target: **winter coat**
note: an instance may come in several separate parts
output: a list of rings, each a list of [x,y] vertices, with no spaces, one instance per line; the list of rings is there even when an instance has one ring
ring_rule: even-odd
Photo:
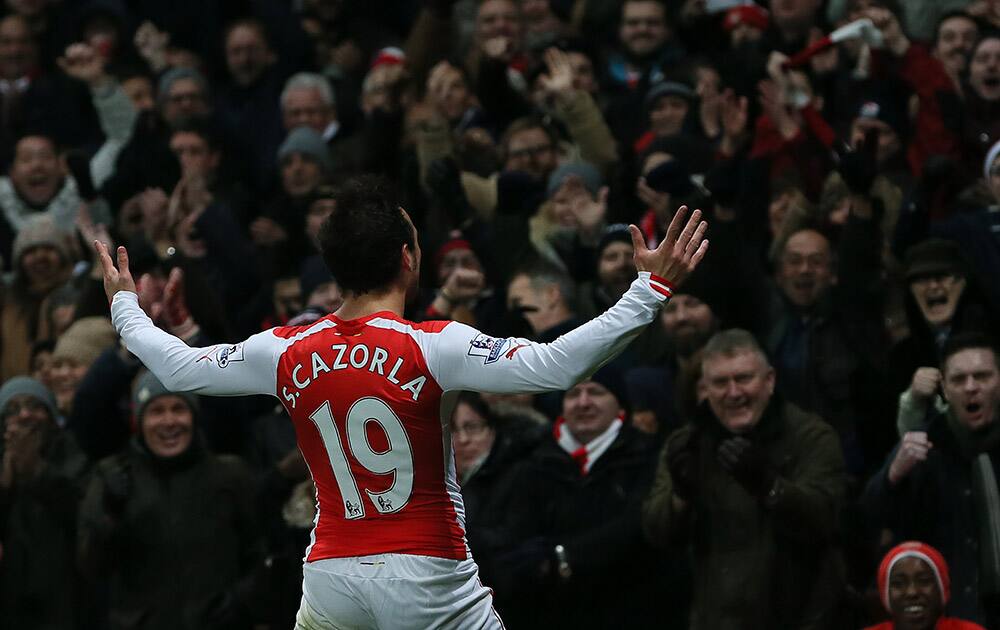
[[[237,458],[209,454],[198,437],[186,453],[168,460],[158,460],[136,437],[125,450],[101,461],[88,489],[80,513],[78,551],[82,565],[97,583],[108,583],[110,629],[185,629],[246,628],[248,624],[231,621],[244,616],[251,598],[249,577],[263,556],[264,546],[254,506],[254,490],[248,468]],[[108,512],[105,499],[109,477],[124,466],[131,472],[130,491],[120,518]],[[219,623],[218,618],[228,618],[230,625]]]
[[[938,549],[948,562],[951,578],[951,599],[945,611],[949,614],[993,627],[986,621],[1000,619],[1000,607],[994,603],[992,609],[984,606],[977,588],[980,569],[980,534],[976,511],[972,474],[972,455],[963,451],[947,418],[947,412],[934,414],[926,430],[928,439],[933,445],[926,459],[894,486],[889,483],[888,472],[899,446],[889,454],[883,466],[869,481],[862,497],[862,504],[871,522],[893,532],[893,541],[920,540]],[[995,476],[1000,477],[1000,442],[995,431],[986,451],[990,456]]]
[[[694,593],[690,626],[691,630],[796,628],[803,629],[837,628],[834,619],[843,589],[841,559],[834,545],[837,529],[837,515],[844,499],[846,480],[843,458],[836,434],[828,424],[790,404],[774,398],[750,438],[766,452],[766,458],[777,474],[776,488],[766,500],[753,497],[719,465],[715,452],[721,440],[730,436],[705,406],[694,423],[678,430],[668,438],[651,492],[643,507],[643,528],[649,540],[658,545],[690,543],[694,558]],[[673,483],[665,455],[674,441],[694,439],[697,474],[696,494],[685,511],[678,511],[672,500]]]
[[[9,491],[0,492],[0,628],[31,628],[41,630],[70,630],[83,627],[79,580],[75,560],[76,512],[82,495],[87,461],[69,434],[57,430],[41,454],[46,464],[38,477],[20,486],[16,485]]]
[[[663,614],[664,598],[672,594],[663,579],[668,566],[643,539],[640,524],[640,506],[651,481],[656,457],[651,440],[626,424],[608,450],[593,465],[588,474],[582,475],[578,464],[548,435],[516,474],[509,510],[510,534],[520,543],[497,559],[497,605],[502,617],[511,628],[590,628],[671,626]],[[556,544],[562,545],[573,575],[560,578],[554,550]]]

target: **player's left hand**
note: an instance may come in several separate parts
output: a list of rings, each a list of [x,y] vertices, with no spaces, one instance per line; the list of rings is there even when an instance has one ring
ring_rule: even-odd
[[[129,269],[128,254],[125,246],[119,246],[116,251],[117,261],[117,269],[111,258],[107,246],[99,240],[94,240],[94,246],[99,256],[103,274],[103,282],[107,298],[110,302],[118,291],[130,291],[137,294],[136,286]]]
[[[648,249],[641,232],[635,225],[629,225],[634,248],[634,260],[638,271],[647,271],[668,281],[675,287],[679,286],[694,270],[705,256],[709,243],[704,237],[708,227],[708,222],[701,220],[702,214],[701,210],[695,210],[685,224],[688,210],[687,206],[681,206],[675,214],[669,225],[665,237],[654,250]]]

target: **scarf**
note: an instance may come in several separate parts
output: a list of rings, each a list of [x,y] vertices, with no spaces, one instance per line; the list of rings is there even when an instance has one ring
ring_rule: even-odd
[[[979,587],[980,593],[986,595],[1000,595],[1000,491],[990,451],[995,451],[1000,442],[1000,422],[996,421],[979,431],[973,431],[964,426],[955,418],[953,413],[948,413],[948,423],[958,442],[963,454],[971,458],[971,475],[972,495],[979,537],[980,560]]]
[[[55,196],[49,202],[42,211],[51,215],[56,225],[63,230],[70,233],[74,231],[77,214],[81,201],[75,180],[71,176],[67,176],[62,186]],[[0,209],[10,226],[17,232],[23,227],[29,217],[40,212],[32,208],[18,195],[9,177],[0,177]]]
[[[561,448],[570,455],[577,464],[582,475],[587,475],[594,464],[608,449],[616,439],[623,424],[623,419],[619,415],[605,431],[586,444],[582,444],[564,427],[565,419],[561,417],[557,418],[554,428],[554,437]]]

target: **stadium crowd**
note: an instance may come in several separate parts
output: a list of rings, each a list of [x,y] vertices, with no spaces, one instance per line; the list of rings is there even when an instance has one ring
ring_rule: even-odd
[[[711,223],[709,255],[653,322],[622,354],[566,393],[521,396],[462,394],[450,421],[469,544],[508,627],[753,629],[964,628],[1000,628],[1000,208],[1000,0],[502,0],[171,0],[4,0],[0,25],[0,418],[0,627],[32,629],[289,628],[301,597],[301,561],[315,516],[314,490],[283,407],[273,397],[213,398],[168,391],[118,342],[91,242],[127,245],[143,309],[158,325],[194,346],[233,343],[272,326],[307,325],[337,308],[341,294],[317,250],[319,228],[337,205],[338,184],[356,178],[387,177],[421,234],[424,282],[407,315],[415,321],[449,319],[473,325],[492,337],[551,341],[614,304],[636,276],[629,222],[655,247],[679,205],[702,209]],[[469,351],[496,362],[489,340]]]

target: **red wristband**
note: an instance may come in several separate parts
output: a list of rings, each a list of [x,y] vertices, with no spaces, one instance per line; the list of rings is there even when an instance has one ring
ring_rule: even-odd
[[[650,275],[649,284],[654,290],[668,298],[672,297],[675,289],[674,285],[669,281],[664,278],[651,274]]]

